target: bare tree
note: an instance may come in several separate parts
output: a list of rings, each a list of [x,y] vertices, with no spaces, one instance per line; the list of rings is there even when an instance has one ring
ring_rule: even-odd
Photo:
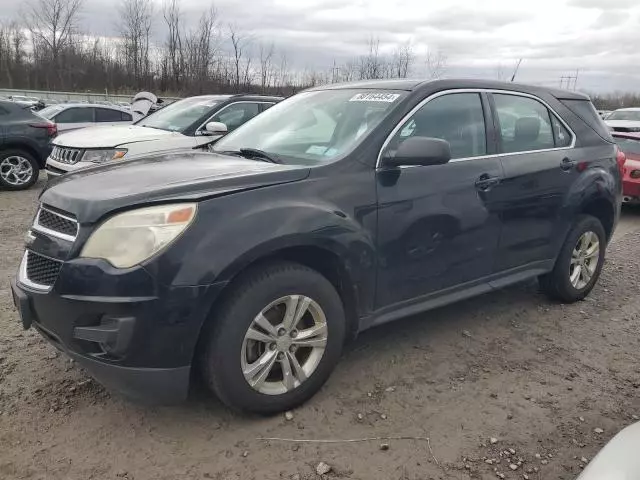
[[[427,51],[426,58],[426,62],[427,72],[430,79],[438,79],[442,78],[446,70],[447,66],[447,57],[441,50],[437,49],[431,49],[431,48]]]
[[[251,40],[243,33],[237,30],[237,28],[230,24],[228,28],[233,51],[232,53],[233,57],[232,59],[234,70],[233,74],[234,74],[233,82],[236,92],[240,92],[240,86],[248,80],[251,62],[251,59],[247,52]]]
[[[35,55],[44,55],[51,64],[52,74],[50,80],[54,80],[54,87],[62,82],[62,74],[61,53],[74,42],[74,37],[77,32],[77,24],[83,0],[32,0],[27,6],[24,16],[27,28],[30,32]]]
[[[180,7],[179,0],[165,0],[163,7],[163,17],[168,29],[166,42],[165,46],[166,50],[166,61],[165,68],[172,79],[173,86],[176,90],[180,89],[181,83],[181,75],[184,74],[184,56],[183,43],[182,20],[182,13]]]
[[[414,59],[413,48],[410,41],[405,44],[398,46],[394,52],[391,64],[392,64],[392,76],[398,78],[407,78],[411,69]]]
[[[151,27],[152,29],[153,7],[151,0],[122,0],[119,11],[120,22],[119,27],[122,38],[121,48],[128,72],[133,77],[132,81],[138,89],[148,84],[151,64],[149,56]]]
[[[261,42],[259,49],[260,73],[261,91],[265,92],[267,87],[269,87],[274,75],[272,63],[275,51],[274,43],[267,45]]]
[[[360,57],[359,72],[360,79],[375,79],[382,78],[382,72],[383,68],[379,53],[379,38],[374,38],[372,35],[369,40],[369,50],[367,55]]]
[[[498,81],[506,81],[508,77],[507,73],[502,63],[499,63],[494,69],[494,75]]]

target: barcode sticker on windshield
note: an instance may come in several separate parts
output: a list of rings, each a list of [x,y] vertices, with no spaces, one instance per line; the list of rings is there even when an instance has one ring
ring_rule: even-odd
[[[349,101],[352,102],[384,102],[391,103],[395,101],[401,94],[383,93],[360,93],[353,96]]]

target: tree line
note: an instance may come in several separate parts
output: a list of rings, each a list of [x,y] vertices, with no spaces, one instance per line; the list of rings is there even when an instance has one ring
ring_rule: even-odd
[[[0,88],[120,93],[129,94],[142,90],[149,90],[161,95],[180,96],[207,93],[253,92],[289,95],[301,89],[321,84],[364,79],[405,78],[416,72],[433,80],[445,76],[447,69],[447,56],[437,48],[429,49],[426,54],[417,55],[410,41],[382,51],[377,37],[370,37],[361,55],[322,68],[296,65],[287,57],[287,51],[274,43],[260,38],[219,16],[213,3],[203,8],[196,21],[188,21],[180,0],[165,0],[158,6],[151,0],[119,0],[116,17],[118,37],[104,38],[80,29],[84,0],[28,0],[18,19],[0,26]],[[597,108],[610,109],[640,104],[640,95],[634,94],[592,95]],[[495,72],[496,79],[508,80],[506,73],[500,65]]]
[[[325,83],[363,79],[402,78],[409,76],[416,62],[421,61],[433,79],[445,74],[447,58],[438,50],[428,52],[425,59],[418,59],[410,42],[399,45],[390,53],[382,53],[378,38],[371,37],[363,54],[343,62],[336,62],[325,68],[310,67],[300,68],[291,63],[285,51],[272,42],[261,39],[222,19],[212,3],[201,11],[197,22],[189,26],[180,0],[165,0],[159,8],[150,0],[121,0],[118,7],[118,38],[102,38],[80,28],[83,11],[83,0],[29,0],[18,20],[0,26],[0,88],[128,93],[145,90],[176,96],[216,92],[241,92],[248,91],[288,95],[300,89]]]

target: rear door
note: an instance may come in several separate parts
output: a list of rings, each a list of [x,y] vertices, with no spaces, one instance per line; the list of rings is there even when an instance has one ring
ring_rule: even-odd
[[[64,132],[94,125],[95,119],[95,112],[93,107],[71,107],[62,111],[53,117],[53,121],[57,124],[58,132]]]
[[[391,155],[405,139],[415,136],[435,137],[447,140],[451,146],[452,160],[444,165],[386,168],[383,161],[377,168],[379,262],[377,294],[377,308],[413,300],[435,292],[454,287],[464,287],[491,274],[498,245],[501,225],[499,217],[494,207],[494,188],[503,176],[500,158],[495,155],[492,131],[492,125],[487,97],[479,92],[466,93],[450,93],[432,98],[397,127],[381,153],[381,158]]]
[[[525,266],[537,262],[553,259],[555,254],[554,240],[566,231],[562,214],[563,199],[570,186],[578,177],[576,149],[572,148],[575,142],[575,137],[566,124],[541,100],[530,95],[506,93],[492,93],[492,103],[498,136],[498,142],[505,177],[496,190],[502,224],[502,230],[496,265],[497,272]]]

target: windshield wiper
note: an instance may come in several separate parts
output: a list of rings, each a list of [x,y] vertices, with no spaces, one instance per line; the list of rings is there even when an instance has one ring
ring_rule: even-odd
[[[276,164],[280,164],[283,162],[275,157],[273,155],[261,150],[252,148],[240,148],[239,153],[246,158],[252,159],[256,159]]]

